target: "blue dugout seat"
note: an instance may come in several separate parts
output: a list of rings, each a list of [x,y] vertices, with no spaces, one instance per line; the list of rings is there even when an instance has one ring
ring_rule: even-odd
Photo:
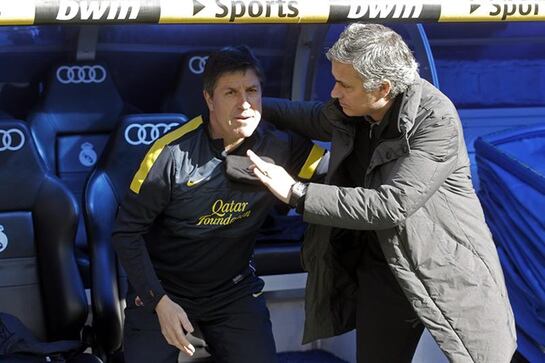
[[[40,340],[78,340],[87,317],[88,311],[84,287],[78,271],[74,249],[74,242],[79,214],[76,201],[65,185],[46,168],[36,149],[27,126],[24,122],[8,118],[0,120],[0,207],[0,311],[17,316]]]
[[[87,63],[71,63],[55,67],[49,76],[42,98],[38,106],[29,114],[29,121],[33,137],[40,153],[50,171],[59,176],[81,205],[83,193],[86,181],[101,154],[110,134],[115,127],[121,115],[128,111],[115,86],[107,67],[103,64]],[[90,285],[88,278],[89,262],[83,217],[79,219],[76,242],[79,266],[86,286]]]
[[[187,121],[185,115],[173,114],[147,114],[145,115],[130,115],[123,118],[106,146],[103,154],[88,181],[85,194],[85,219],[91,256],[93,323],[97,344],[100,348],[100,354],[109,357],[120,351],[122,342],[123,322],[123,301],[127,288],[127,279],[116,258],[111,243],[111,234],[118,207],[128,190],[129,185],[145,154],[155,140]]]
[[[203,87],[202,76],[207,58],[211,51],[205,50],[188,52],[184,54],[173,91],[166,97],[162,108],[163,112],[174,113],[180,113],[186,115],[190,119],[208,112],[208,109],[202,94]]]

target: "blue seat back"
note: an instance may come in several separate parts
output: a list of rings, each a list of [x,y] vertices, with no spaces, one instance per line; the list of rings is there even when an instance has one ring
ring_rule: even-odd
[[[66,187],[53,175],[47,170],[36,149],[26,123],[8,118],[0,120],[0,307],[0,311],[16,315],[37,336],[43,339],[79,339],[79,334],[87,316],[87,305],[83,285],[78,272],[74,251],[74,240],[78,218],[78,208],[75,200]]]
[[[91,63],[70,63],[54,67],[49,76],[41,102],[29,116],[31,130],[40,154],[46,162],[47,167],[63,181],[81,205],[85,182],[102,152],[110,134],[125,110],[124,105],[106,65]],[[87,277],[88,260],[86,249],[86,236],[82,218],[79,223],[76,242],[79,253],[78,261],[84,274]]]
[[[191,119],[199,115],[208,114],[208,109],[202,94],[203,86],[202,77],[207,58],[211,51],[205,50],[201,50],[187,53],[183,56],[177,80],[173,92],[167,97],[163,107],[163,112],[178,113],[186,115]]]
[[[125,295],[127,285],[126,278],[118,263],[111,245],[111,234],[118,206],[123,199],[132,179],[147,151],[155,140],[186,122],[187,118],[183,115],[175,114],[150,114],[146,115],[130,115],[123,118],[107,145],[103,155],[87,184],[85,196],[85,217],[91,255],[93,322],[99,345],[106,354],[111,354],[121,349],[123,316],[121,302]]]

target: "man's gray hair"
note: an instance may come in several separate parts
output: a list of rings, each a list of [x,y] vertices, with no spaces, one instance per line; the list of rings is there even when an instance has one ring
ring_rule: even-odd
[[[361,76],[363,80],[363,86],[366,91],[374,91],[386,80],[390,81],[392,86],[390,98],[393,98],[399,94],[405,92],[409,86],[416,81],[418,73],[418,65],[411,51],[400,35],[385,26],[377,24],[367,24],[353,23],[344,30],[336,42],[326,55],[329,60],[352,65]]]

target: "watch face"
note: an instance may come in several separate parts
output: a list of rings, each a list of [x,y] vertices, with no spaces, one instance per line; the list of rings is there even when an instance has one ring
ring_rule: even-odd
[[[292,194],[296,195],[298,197],[300,196],[301,188],[301,184],[299,181],[292,186]]]
[[[306,188],[306,184],[300,182],[297,182],[292,186],[291,190],[291,194],[289,200],[289,204],[293,207],[295,207],[300,198],[305,194]]]

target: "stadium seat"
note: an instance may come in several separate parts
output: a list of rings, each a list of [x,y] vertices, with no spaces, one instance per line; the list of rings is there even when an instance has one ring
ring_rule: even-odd
[[[4,118],[0,122],[0,208],[0,312],[9,313],[19,318],[24,324],[38,338],[45,341],[62,340],[80,340],[80,335],[88,314],[87,304],[84,287],[78,271],[74,249],[74,241],[78,220],[78,206],[75,199],[65,185],[55,176],[47,170],[35,147],[26,123],[18,120]]]
[[[59,176],[81,205],[85,183],[96,162],[101,154],[111,132],[115,127],[121,115],[129,111],[120,96],[106,66],[102,64],[86,63],[71,63],[55,67],[49,76],[42,98],[37,107],[29,115],[29,121],[33,137],[40,153],[50,171]],[[82,217],[80,218],[76,241],[79,266],[86,286],[89,286],[88,275],[89,263],[85,230]]]
[[[121,350],[123,325],[123,301],[127,287],[127,280],[118,263],[111,245],[111,233],[117,210],[141,161],[151,144],[162,135],[187,121],[186,116],[170,114],[149,114],[145,115],[132,115],[124,117],[105,148],[104,153],[90,177],[85,192],[85,217],[91,257],[93,322],[97,342],[102,354],[109,356]]]
[[[176,113],[180,113],[186,115],[191,119],[208,111],[205,101],[202,95],[203,84],[202,77],[207,58],[211,51],[203,50],[199,51],[194,51],[184,54],[179,71],[174,90],[166,97],[162,108],[163,112]]]
[[[301,216],[288,214],[283,205],[279,205],[269,214],[263,225],[260,229],[256,241],[256,245],[254,253],[254,260],[257,274],[261,276],[266,275],[277,275],[297,273],[303,272],[300,256],[301,244],[306,226]]]

